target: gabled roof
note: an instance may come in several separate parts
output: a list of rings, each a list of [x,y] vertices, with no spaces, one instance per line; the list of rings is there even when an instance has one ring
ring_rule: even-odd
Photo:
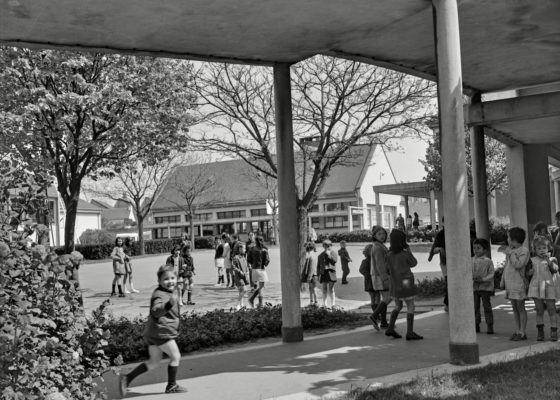
[[[79,199],[78,204],[78,209],[77,207],[78,212],[82,211],[89,212],[93,212],[97,211],[97,212],[101,213],[103,209],[96,205],[90,203],[82,199]],[[55,187],[50,185],[47,189],[47,197],[53,199],[59,198],[58,197],[58,193]]]
[[[113,208],[113,207],[106,203],[102,201],[96,199],[92,199],[90,202],[95,205],[103,209],[109,209]]]
[[[109,209],[106,209],[102,211],[102,218],[108,221],[118,220],[121,221],[130,217],[130,210],[127,208],[113,208]]]
[[[195,170],[195,174],[201,167],[206,175],[216,180],[212,189],[200,198],[197,204],[206,204],[210,203],[214,206],[237,203],[264,202],[271,195],[256,176],[256,171],[249,166],[246,162],[240,159],[232,160],[180,167],[169,177],[164,189],[152,208],[153,211],[158,211],[178,208],[177,203],[181,204],[185,203],[180,194],[174,187],[177,175],[187,173],[188,170]],[[321,197],[326,197],[344,194],[353,195],[359,184],[365,163],[369,160],[376,146],[367,145],[356,145],[351,148],[346,160],[332,169],[321,193]],[[303,167],[302,162],[296,161],[296,176],[299,176],[298,182],[301,186],[301,172]]]

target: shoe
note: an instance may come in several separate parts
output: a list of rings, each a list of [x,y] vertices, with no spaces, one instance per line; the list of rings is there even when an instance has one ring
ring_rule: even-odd
[[[344,285],[345,284],[348,284],[348,281],[347,281],[340,282]]]
[[[140,291],[136,289],[133,288],[131,289],[132,293],[139,293]]]
[[[131,292],[127,289],[125,289],[124,293],[126,294],[130,294]]]
[[[392,337],[396,339],[402,338],[403,337],[399,334],[393,329],[388,329],[385,333],[386,336],[388,336]]]
[[[119,393],[121,398],[123,398],[126,396],[128,389],[128,383],[127,376],[125,375],[121,375],[119,379]]]
[[[406,340],[420,340],[424,339],[424,337],[414,332],[411,332],[406,334]]]
[[[370,315],[369,318],[372,323],[373,326],[376,331],[380,331],[380,328],[377,319],[372,315]]]
[[[388,322],[387,321],[383,321],[380,323],[380,327],[383,329],[387,329],[389,326]]]
[[[117,296],[120,297],[126,297],[124,293],[121,293]]]
[[[195,303],[191,301],[187,301],[187,303],[185,304],[190,305],[195,305]]]
[[[522,341],[527,340],[527,338],[526,334],[521,335],[521,334],[517,333],[519,334],[516,334],[515,338],[510,340],[517,341]]]
[[[219,283],[218,283],[213,286],[215,287],[220,287],[223,285]]]
[[[110,296],[110,297],[114,297],[118,295],[114,292],[112,292]]]
[[[183,393],[187,392],[187,389],[183,387],[182,387],[175,383],[175,384],[166,386],[165,393]]]
[[[509,340],[514,341],[520,340],[518,338],[519,334],[516,332],[514,333],[510,336]]]

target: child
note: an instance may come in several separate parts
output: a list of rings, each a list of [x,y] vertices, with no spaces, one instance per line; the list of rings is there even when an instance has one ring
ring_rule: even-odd
[[[194,283],[194,275],[196,275],[195,271],[194,262],[193,258],[191,254],[191,245],[189,241],[183,248],[184,267],[179,274],[183,280],[182,296],[183,300],[185,291],[187,292],[187,302],[181,304],[186,305],[196,305],[192,300],[192,294]]]
[[[371,255],[373,244],[367,244],[362,253],[364,257],[359,268],[359,272],[363,275],[364,279],[364,290],[369,294],[370,298],[370,306],[373,313],[374,313],[381,300],[380,291],[374,289],[373,285],[373,281],[371,273]],[[376,327],[377,324],[377,318],[372,315],[370,318]]]
[[[480,302],[482,301],[485,317],[485,321],[487,325],[487,334],[493,334],[493,314],[490,299],[494,292],[494,266],[492,260],[486,256],[490,248],[489,242],[485,239],[480,239],[476,238],[473,243],[473,247],[474,255],[472,259],[473,290],[474,296],[475,318],[476,323],[475,328],[478,334],[480,331],[481,316],[480,311]]]
[[[347,277],[350,273],[349,264],[352,261],[346,248],[346,243],[343,239],[340,243],[340,249],[338,250],[338,254],[340,258],[342,271],[343,272],[342,279],[342,284],[348,284]]]
[[[527,298],[527,287],[525,275],[525,268],[529,260],[529,250],[521,246],[526,239],[526,232],[522,228],[514,227],[509,230],[508,235],[509,246],[505,250],[505,264],[502,277],[503,285],[506,291],[506,299],[510,300],[513,309],[516,331],[511,335],[510,340],[517,341],[526,340],[527,313],[525,309],[525,301]]]
[[[238,297],[238,304],[236,308],[238,310],[244,307],[243,303],[243,299],[246,292],[246,285],[249,284],[247,275],[249,273],[247,265],[247,261],[245,256],[246,250],[246,245],[242,242],[237,242],[235,250],[236,255],[234,257],[232,261],[233,275],[234,282],[237,287],[239,292]]]
[[[183,286],[183,282],[182,273],[185,268],[185,261],[181,254],[181,245],[175,245],[172,250],[170,255],[166,261],[166,265],[172,266],[175,274],[177,278],[177,290],[179,293],[179,300],[182,304],[182,294],[181,296]]]
[[[382,328],[386,329],[388,326],[386,315],[388,305],[392,302],[389,289],[390,285],[390,281],[388,273],[387,258],[388,249],[385,245],[388,236],[386,230],[382,227],[377,225],[372,228],[373,243],[371,247],[370,258],[370,271],[373,289],[377,292],[380,299],[370,318],[374,328],[378,331]]]
[[[317,296],[315,290],[316,285],[317,281],[317,261],[316,248],[315,243],[310,241],[305,244],[306,255],[305,258],[305,262],[302,274],[302,283],[308,283],[308,287],[310,295],[310,305],[312,306],[317,304]]]
[[[537,222],[534,227],[533,232],[533,238],[536,238],[538,236],[542,237],[548,240],[549,246],[549,251],[553,250],[552,242],[552,237],[548,230],[548,226],[545,223],[541,222]],[[530,250],[532,250],[532,256],[536,255],[536,251],[535,251],[534,247]]]
[[[115,241],[115,246],[111,254],[111,258],[113,261],[113,266],[114,278],[112,284],[112,289],[111,296],[116,296],[115,288],[116,284],[118,287],[119,297],[125,297],[122,286],[122,279],[126,272],[125,265],[126,255],[123,248],[124,243],[122,238],[118,237]]]
[[[254,305],[254,301],[258,296],[259,307],[263,307],[263,294],[265,286],[265,283],[269,281],[267,273],[265,269],[270,263],[270,259],[267,247],[264,244],[263,236],[257,235],[254,246],[252,247],[250,252],[247,256],[247,262],[252,266],[253,282],[258,285],[255,291],[251,295],[248,301],[252,308]]]
[[[406,239],[406,234],[402,231],[397,229],[393,229],[390,235],[390,248],[387,257],[388,270],[390,278],[390,293],[396,304],[394,309],[391,314],[389,325],[385,333],[386,336],[392,336],[394,339],[403,337],[395,331],[395,324],[399,313],[403,306],[403,300],[407,304],[407,327],[406,340],[419,340],[424,338],[413,331],[414,315],[414,297],[416,293],[415,280],[411,268],[417,265],[417,260],[410,251]]]
[[[217,268],[218,280],[217,284],[214,286],[221,286],[225,285],[224,280],[224,247],[221,241],[221,237],[216,236],[215,238],[216,246],[214,258],[215,262],[215,267]]]
[[[131,238],[127,237],[124,243],[125,261],[125,272],[123,284],[124,288],[124,294],[133,293],[138,293],[139,291],[134,288],[132,277],[132,266],[130,258],[132,254],[132,247]],[[126,286],[128,281],[129,282],[130,292]]]
[[[119,388],[121,397],[125,396],[129,386],[135,378],[141,374],[157,367],[161,361],[163,353],[167,354],[170,359],[168,370],[168,383],[164,393],[183,393],[187,390],[176,383],[176,377],[181,355],[175,340],[178,334],[180,312],[178,299],[174,292],[177,284],[177,277],[171,264],[159,267],[157,274],[159,286],[153,292],[150,303],[150,313],[144,331],[144,339],[148,346],[149,360],[139,365],[126,375],[122,375],[119,380]]]
[[[538,334],[537,341],[544,341],[544,317],[545,305],[550,318],[551,334],[550,341],[557,341],[557,318],[555,304],[558,295],[560,280],[558,273],[558,263],[556,258],[549,256],[550,246],[549,239],[543,236],[535,236],[532,246],[535,256],[531,258],[530,263],[531,268],[528,273],[531,277],[528,293],[528,297],[533,298],[536,308],[536,318]]]
[[[323,296],[322,303],[323,307],[326,307],[329,296],[331,300],[331,307],[335,307],[335,296],[334,285],[337,281],[336,272],[337,254],[331,249],[332,245],[331,241],[327,239],[322,242],[324,250],[318,257],[318,269],[317,273],[322,287]]]

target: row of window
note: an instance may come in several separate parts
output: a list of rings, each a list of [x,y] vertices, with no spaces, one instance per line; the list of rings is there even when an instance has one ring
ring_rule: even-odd
[[[348,228],[348,215],[343,216],[321,217],[312,217],[311,222],[312,226],[317,229],[338,228]],[[353,229],[361,229],[361,215],[352,215],[352,223]]]
[[[241,218],[246,217],[246,210],[237,210],[231,211],[217,212],[217,219],[230,219]],[[180,215],[174,215],[168,216],[155,217],[155,224],[161,224],[178,223],[182,222]],[[210,213],[195,213],[193,220],[196,221],[208,221],[213,219],[213,213],[209,212]],[[266,208],[261,208],[259,209],[251,209],[250,212],[252,217],[266,216],[267,212]],[[185,214],[185,221],[189,221],[189,216]]]
[[[240,222],[236,224],[237,231],[234,227],[233,223],[210,225],[202,225],[202,235],[205,236],[219,235],[223,232],[233,233],[235,231],[240,234],[246,234],[250,232],[255,232],[259,231],[268,235],[272,228],[271,221],[253,221],[249,222]],[[175,227],[156,228],[152,230],[154,240],[155,239],[160,239],[169,237],[174,238],[181,237],[181,235],[185,233],[190,234],[189,230],[190,226],[177,226]],[[195,232],[195,236],[200,236],[200,225],[195,225],[194,228]]]
[[[318,204],[313,205],[310,211],[311,212],[319,212],[320,210],[326,212],[339,211],[343,211],[348,210],[348,207],[352,206],[356,206],[358,205],[357,201],[352,201],[350,202],[341,202],[325,203],[320,205]]]

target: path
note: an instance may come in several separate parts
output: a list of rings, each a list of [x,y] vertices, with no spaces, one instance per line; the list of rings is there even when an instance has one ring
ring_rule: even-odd
[[[195,354],[183,357],[178,378],[180,384],[188,388],[188,394],[162,395],[166,379],[166,368],[160,368],[142,376],[135,381],[127,398],[147,400],[180,399],[260,400],[265,399],[315,399],[349,389],[353,386],[365,386],[381,381],[392,381],[386,375],[408,373],[409,378],[414,376],[414,372],[440,365],[448,361],[448,315],[440,310],[418,316],[415,322],[415,330],[425,336],[425,340],[414,342],[391,339],[367,326],[353,330],[309,337],[299,343],[285,344],[278,341],[271,344],[240,346],[230,350]],[[529,313],[529,341],[513,342],[508,340],[512,327],[512,317],[504,303],[503,295],[494,298],[496,335],[477,334],[481,356],[503,352],[509,353],[528,345],[535,345],[534,311]],[[118,398],[116,388],[116,376],[107,374],[107,383],[111,398]],[[398,322],[397,330],[404,334],[406,323],[403,318]],[[559,343],[545,345],[560,348]]]

